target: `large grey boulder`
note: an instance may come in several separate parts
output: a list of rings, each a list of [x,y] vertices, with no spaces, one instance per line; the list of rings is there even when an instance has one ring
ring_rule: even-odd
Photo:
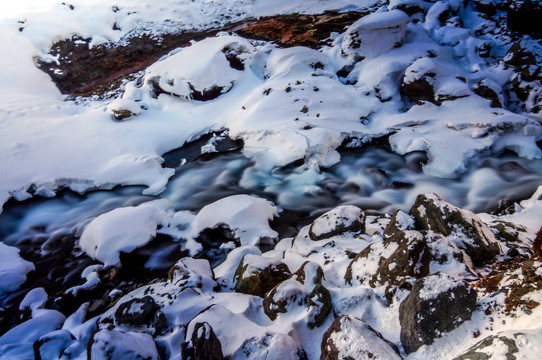
[[[401,326],[400,338],[406,352],[410,353],[416,351],[420,346],[432,344],[435,338],[458,327],[462,323],[470,319],[472,314],[475,309],[477,300],[477,293],[463,280],[447,274],[434,274],[418,280],[414,284],[411,292],[400,305],[399,312],[399,318]]]

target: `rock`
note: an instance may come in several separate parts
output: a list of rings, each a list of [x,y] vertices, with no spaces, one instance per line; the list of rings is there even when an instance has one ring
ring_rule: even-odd
[[[320,327],[324,322],[327,317],[331,311],[332,307],[332,299],[330,294],[327,288],[320,284],[317,284],[311,292],[306,299],[307,304],[309,307],[309,318],[308,325],[311,329],[315,327]]]
[[[504,58],[505,63],[512,66],[519,67],[527,66],[532,65],[536,65],[536,57],[529,51],[525,48],[521,42],[515,42],[510,48]]]
[[[388,12],[379,12],[364,16],[349,27],[345,33],[341,47],[342,51],[345,55],[353,58],[357,61],[367,58],[373,58],[384,53],[388,52],[394,48],[400,46],[403,42],[409,17],[403,11],[395,9]]]
[[[365,213],[359,208],[352,205],[346,205],[344,206],[340,206],[318,217],[310,226],[309,235],[312,240],[320,240],[329,238],[347,232],[353,232],[357,233],[365,231]]]
[[[542,256],[542,227],[538,232],[535,239],[533,243],[533,254],[537,256]]]
[[[194,328],[191,339],[188,352],[190,353],[190,360],[222,360],[224,358],[220,341],[209,324],[205,322],[201,323],[197,323]]]
[[[291,278],[298,281],[302,284],[309,289],[313,289],[315,285],[321,284],[321,282],[324,277],[324,272],[320,265],[314,262],[306,261],[292,276]]]
[[[293,307],[304,305],[306,299],[308,295],[307,289],[297,281],[289,279],[275,286],[265,297],[263,301],[263,307],[265,314],[272,320],[276,320],[278,313],[285,313]]]
[[[453,360],[490,360],[496,349],[499,348],[499,355],[506,359],[517,359],[516,355],[519,351],[515,338],[524,334],[518,333],[511,337],[496,335],[489,336],[476,344],[460,356],[454,358]]]
[[[63,329],[55,331],[43,336],[33,344],[34,352],[34,358],[37,360],[46,360],[59,359],[63,353],[65,349],[75,342],[75,338],[68,330]]]
[[[442,273],[428,276],[416,281],[411,292],[400,305],[399,312],[399,318],[401,326],[401,341],[406,352],[410,353],[415,351],[424,344],[429,345],[441,334],[453,330],[465,321],[469,320],[476,306],[477,294],[465,281],[450,275]]]
[[[406,69],[403,79],[401,87],[402,92],[407,96],[409,100],[413,102],[426,101],[435,102],[435,91],[434,87],[436,79],[435,64],[430,58],[421,58],[416,61]]]
[[[266,332],[263,336],[259,336],[252,337],[244,341],[242,345],[235,351],[232,357],[232,360],[307,360],[307,356],[305,352],[293,338],[285,334],[270,332]]]
[[[391,296],[394,292],[394,287],[404,286],[411,287],[405,283],[411,282],[415,279],[425,276],[429,273],[431,257],[431,252],[423,236],[420,232],[409,230],[395,232],[382,243],[373,243],[354,258],[348,267],[345,276],[346,283],[362,283],[367,282],[372,287],[385,284],[387,285],[388,302],[391,302]]]
[[[336,319],[326,331],[323,336],[321,346],[321,355],[320,360],[356,360],[373,359],[390,360],[401,359],[397,347],[382,337],[383,336],[371,327],[355,317],[351,316],[341,316]]]
[[[415,220],[415,225],[417,230],[431,230],[445,236],[468,254],[474,262],[482,261],[491,259],[502,251],[500,246],[494,235],[478,216],[469,211],[460,209],[446,202],[434,194],[419,194],[409,213]]]
[[[115,120],[120,121],[124,120],[131,117],[135,115],[134,113],[129,110],[125,109],[115,109],[113,110],[112,111],[112,115]]]
[[[280,255],[274,258],[268,258],[261,256],[249,254],[244,256],[237,269],[234,277],[235,285],[235,291],[262,297],[268,292],[277,285],[290,277],[291,273],[287,265],[282,263]]]
[[[152,324],[156,313],[160,308],[151,296],[146,296],[142,298],[135,298],[119,305],[115,312],[115,320],[117,324],[126,325],[137,327],[148,325]]]
[[[496,83],[489,79],[485,78],[477,83],[473,89],[476,94],[487,99],[491,101],[491,107],[496,108],[502,108],[502,97],[498,95],[500,94],[502,90]]]
[[[147,334],[130,332],[123,332],[112,330],[100,330],[93,335],[90,340],[88,346],[88,359],[121,360],[157,360],[160,358],[155,344],[151,336]]]
[[[168,272],[168,278],[170,282],[182,287],[195,287],[209,290],[214,288],[217,284],[214,278],[214,274],[209,262],[207,259],[197,259],[186,257],[179,260]]]

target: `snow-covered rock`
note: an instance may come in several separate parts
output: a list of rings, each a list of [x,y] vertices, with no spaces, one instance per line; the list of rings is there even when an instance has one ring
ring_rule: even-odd
[[[34,266],[32,263],[22,259],[19,254],[20,250],[16,247],[10,246],[0,242],[0,300],[9,293],[18,289],[26,280],[26,276],[30,271],[34,270]]]
[[[346,206],[341,206],[327,212],[319,217],[311,224],[309,232],[310,237],[314,240],[320,240],[324,239],[347,232],[353,232],[355,233],[364,232],[365,228],[365,214],[360,208],[350,205],[344,205]]]
[[[155,344],[151,336],[146,334],[131,332],[122,332],[114,330],[101,330],[93,335],[91,345],[88,351],[88,357],[112,360],[115,359],[123,360],[134,359],[142,359],[156,360],[160,358]]]
[[[341,48],[344,54],[357,60],[368,58],[373,58],[401,45],[405,36],[408,20],[408,16],[402,10],[392,10],[388,12],[378,12],[364,16],[349,27],[345,33]]]

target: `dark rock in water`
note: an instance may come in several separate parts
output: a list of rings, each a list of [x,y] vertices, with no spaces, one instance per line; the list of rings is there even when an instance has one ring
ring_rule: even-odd
[[[516,359],[516,355],[519,351],[516,341],[517,336],[524,334],[518,333],[512,337],[509,337],[501,335],[493,335],[487,337],[472,347],[460,356],[454,358],[453,360],[490,360],[491,358],[487,351],[491,354],[493,348],[506,349],[504,353],[500,350],[498,354],[502,354],[506,359]]]
[[[398,360],[402,359],[396,346],[382,337],[382,335],[358,318],[351,316],[341,316],[336,319],[326,331],[323,336],[321,346],[321,355],[320,360],[356,360],[375,359]]]
[[[465,281],[447,274],[435,274],[416,281],[411,292],[400,305],[399,318],[401,326],[401,341],[407,353],[415,352],[420,346],[431,344],[440,334],[451,331],[470,318],[476,306],[477,294]]]
[[[233,359],[240,360],[267,359],[270,353],[276,359],[301,360],[307,360],[307,356],[305,352],[293,338],[285,334],[270,332],[266,332],[263,336],[246,339],[243,343],[234,353],[232,357]]]
[[[332,299],[330,294],[327,288],[320,284],[317,284],[307,298],[307,304],[309,307],[309,318],[308,325],[311,329],[315,327],[320,327],[324,322],[327,317],[331,311],[332,307]]]
[[[435,194],[419,194],[409,213],[415,220],[415,225],[417,230],[431,230],[442,235],[446,236],[471,257],[474,262],[488,260],[499,254],[501,250],[498,242],[493,234],[477,215],[469,211],[460,209],[452,205],[447,203]]]
[[[245,255],[242,260],[237,269],[234,277],[235,285],[235,291],[262,297],[277,285],[290,277],[291,273],[287,265],[276,259],[264,258],[260,256],[252,255]]]
[[[542,28],[540,25],[540,20],[542,17],[542,4],[538,1],[531,1],[527,0],[525,1],[512,1],[512,5],[507,8],[507,25],[511,30],[527,34],[533,34],[538,35],[542,34]]]
[[[209,324],[205,322],[201,323],[197,323],[194,328],[187,353],[182,355],[188,355],[191,360],[220,360],[224,359],[222,348],[220,341]]]
[[[329,238],[347,232],[353,232],[357,233],[365,231],[365,213],[359,208],[352,205],[346,205],[344,206],[340,206],[318,217],[310,226],[309,235],[312,240],[320,240]]]
[[[114,330],[100,330],[92,335],[88,345],[88,359],[119,360],[157,360],[160,358],[155,344],[151,336],[147,334],[131,332],[127,333]]]
[[[151,296],[146,296],[142,298],[135,298],[119,305],[119,306],[115,312],[115,321],[119,324],[133,326],[137,327],[151,324],[155,318],[155,314],[160,308]]]
[[[65,349],[75,342],[75,337],[67,330],[64,329],[55,331],[43,336],[33,344],[34,352],[34,358],[38,360],[59,359],[63,353]]]
[[[275,320],[279,313],[286,313],[291,308],[298,306],[303,306],[308,295],[306,288],[297,281],[293,280],[287,280],[275,286],[270,292],[268,292],[263,301],[263,308],[265,313],[271,320]]]

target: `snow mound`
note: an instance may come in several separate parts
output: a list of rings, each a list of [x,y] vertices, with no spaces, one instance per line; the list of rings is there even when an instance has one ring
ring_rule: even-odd
[[[158,225],[163,224],[166,220],[165,214],[154,204],[150,203],[146,203],[135,207],[128,207],[118,208],[99,216],[86,226],[79,240],[79,245],[89,256],[102,262],[106,265],[119,265],[120,261],[120,252],[130,252],[148,243],[156,234]]]

